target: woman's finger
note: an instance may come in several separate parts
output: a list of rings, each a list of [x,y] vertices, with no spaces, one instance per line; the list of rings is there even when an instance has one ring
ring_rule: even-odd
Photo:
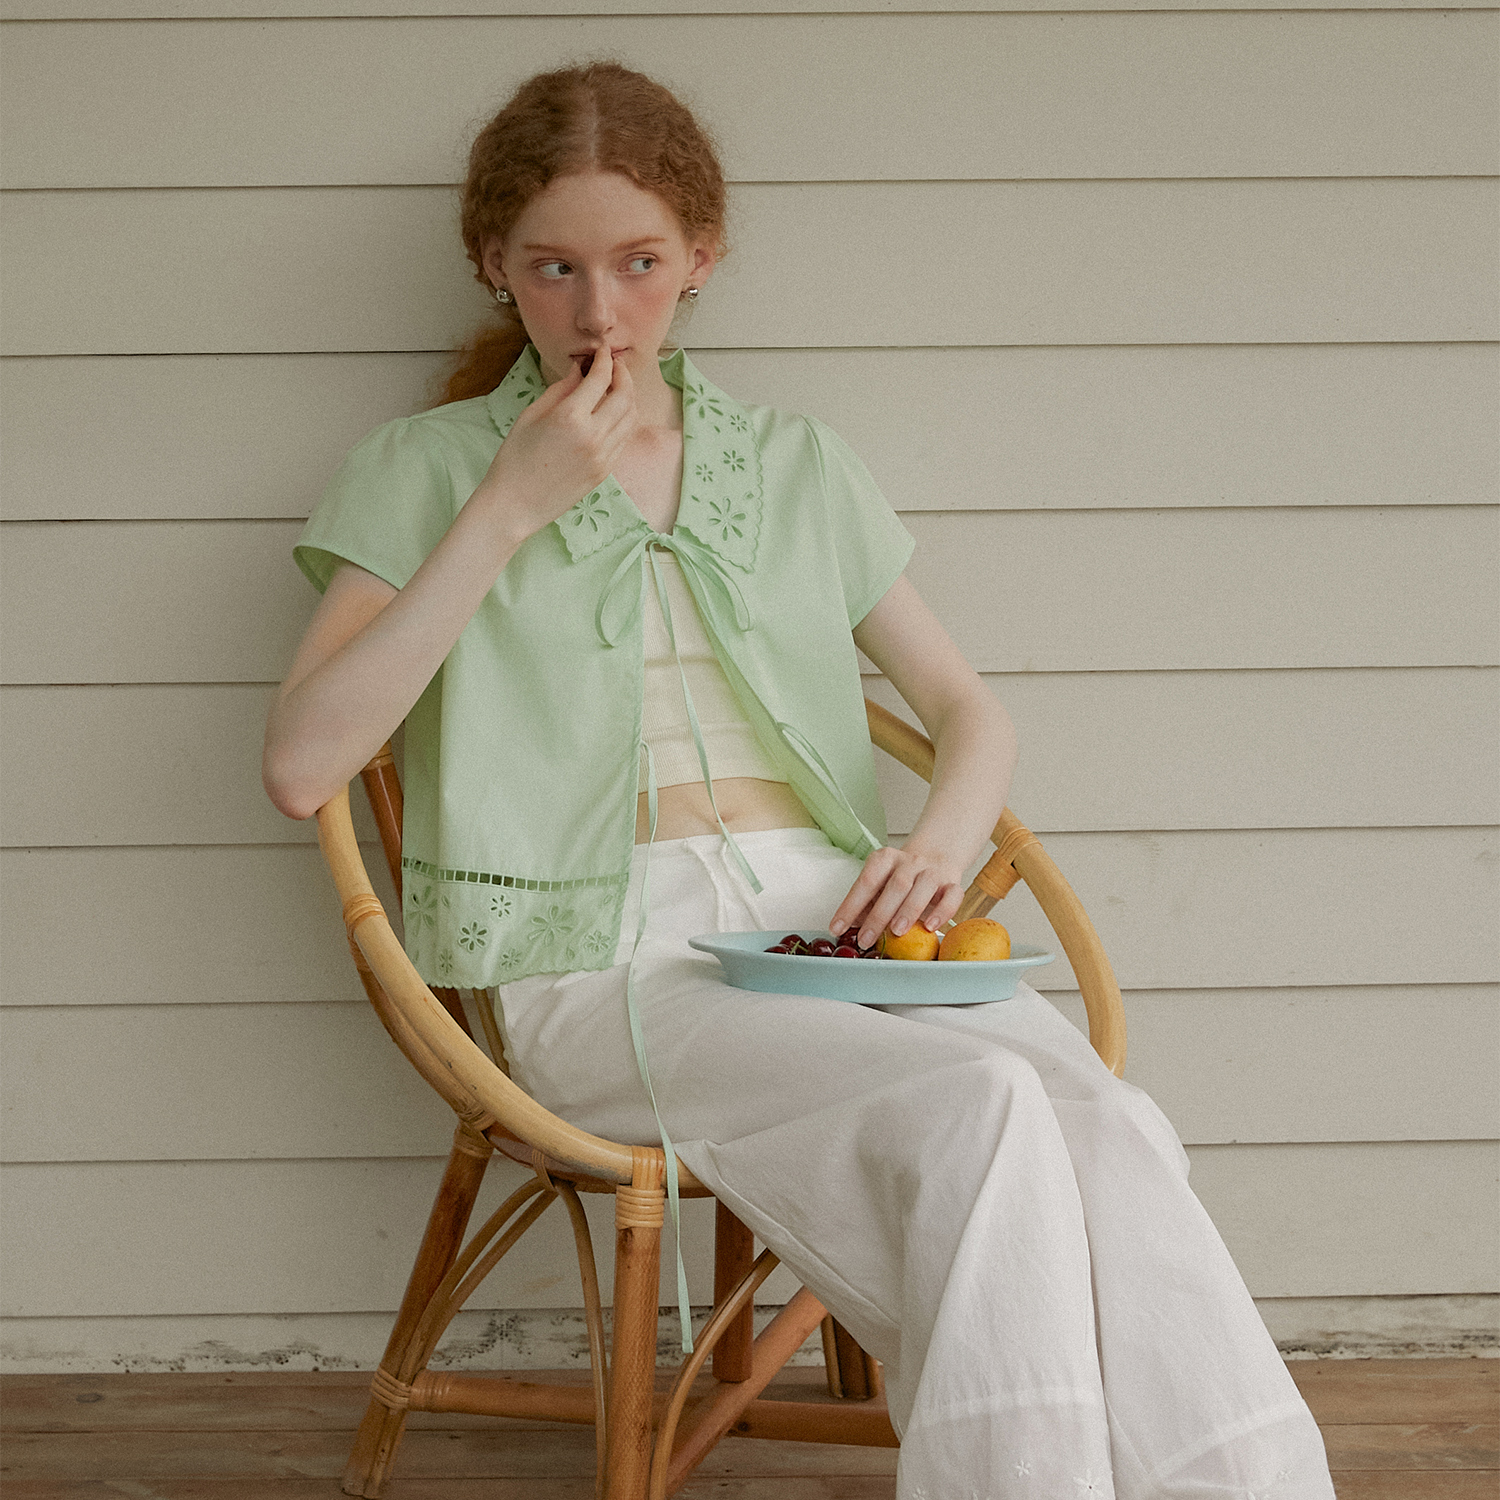
[[[963,898],[963,887],[957,882],[948,882],[936,892],[923,919],[923,924],[933,931],[938,931],[948,923],[956,913]]]
[[[861,918],[882,887],[898,852],[887,847],[875,850],[867,857],[864,866],[830,921],[830,932],[837,937]]]
[[[933,897],[942,884],[938,876],[928,870],[921,870],[917,874],[905,896],[886,925],[897,936],[903,935],[927,913]]]
[[[860,946],[870,946],[891,924],[911,888],[913,880],[913,870],[899,865],[893,868],[884,885],[862,918],[860,929]]]

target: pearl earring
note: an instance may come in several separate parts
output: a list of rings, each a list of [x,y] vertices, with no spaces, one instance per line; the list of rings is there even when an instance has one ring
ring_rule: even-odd
[[[508,307],[515,305],[515,299],[513,295],[507,288],[497,286],[494,290],[494,297],[498,304]]]

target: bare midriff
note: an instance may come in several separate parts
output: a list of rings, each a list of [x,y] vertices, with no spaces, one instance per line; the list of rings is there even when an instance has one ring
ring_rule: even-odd
[[[715,798],[725,825],[732,833],[818,825],[787,784],[748,777],[714,779]],[[660,788],[658,795],[657,841],[719,833],[706,786],[699,782]],[[638,800],[635,842],[646,843],[649,836],[647,796],[643,793]]]

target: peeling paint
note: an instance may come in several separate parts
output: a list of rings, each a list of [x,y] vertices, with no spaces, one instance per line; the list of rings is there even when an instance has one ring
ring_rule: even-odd
[[[392,1320],[392,1312],[339,1314],[225,1315],[7,1320],[0,1346],[0,1370],[12,1373],[335,1371],[371,1370],[378,1364]],[[1483,1294],[1421,1297],[1267,1299],[1258,1304],[1280,1351],[1288,1359],[1414,1358],[1500,1355],[1500,1300]],[[589,1356],[586,1323],[580,1308],[468,1310],[459,1314],[432,1360],[432,1368],[509,1370],[587,1368]],[[673,1309],[661,1309],[657,1364],[671,1367],[681,1362]],[[815,1367],[823,1362],[817,1333],[794,1355],[793,1364]],[[780,1310],[773,1304],[754,1310],[757,1332]],[[694,1308],[694,1325],[700,1329],[710,1309]]]

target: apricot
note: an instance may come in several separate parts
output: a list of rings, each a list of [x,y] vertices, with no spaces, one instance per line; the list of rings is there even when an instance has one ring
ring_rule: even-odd
[[[894,934],[888,929],[883,933],[877,945],[882,956],[887,959],[900,960],[934,960],[939,956],[940,936],[918,923],[899,936]]]
[[[1006,928],[1000,923],[988,918],[972,918],[955,925],[942,939],[938,956],[942,960],[992,961],[1009,959],[1011,953],[1010,937]]]

